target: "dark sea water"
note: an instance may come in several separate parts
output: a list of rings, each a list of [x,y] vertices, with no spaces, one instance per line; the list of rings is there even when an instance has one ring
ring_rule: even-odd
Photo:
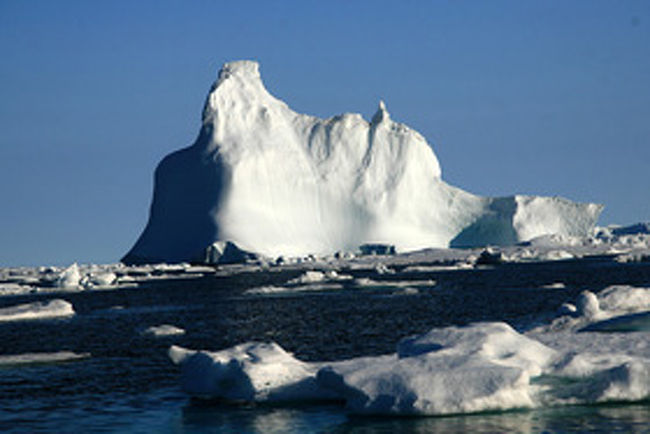
[[[502,320],[518,326],[553,310],[585,289],[597,291],[611,284],[650,286],[650,263],[616,264],[606,258],[589,260],[531,264],[508,264],[482,270],[461,270],[407,275],[409,279],[436,279],[438,284],[407,295],[392,287],[355,288],[346,284],[342,290],[297,293],[269,296],[243,294],[245,289],[262,285],[280,285],[301,273],[295,270],[252,273],[152,283],[137,289],[7,297],[0,298],[0,307],[50,298],[62,298],[72,303],[78,315],[68,319],[0,323],[0,355],[66,351],[91,354],[88,358],[68,362],[25,365],[0,365],[0,432],[347,432],[370,433],[416,432],[650,432],[650,404],[582,406],[471,415],[419,418],[375,418],[350,417],[338,405],[272,406],[228,406],[220,403],[192,400],[179,389],[179,370],[166,356],[170,344],[195,349],[218,350],[251,340],[276,342],[302,360],[332,360],[393,352],[399,338],[442,326],[489,320]],[[186,335],[154,338],[142,335],[141,330],[159,324],[172,324],[186,330]],[[406,279],[400,273],[380,276],[368,271],[356,271],[355,276],[389,280]],[[559,280],[566,284],[566,288],[542,288]]]

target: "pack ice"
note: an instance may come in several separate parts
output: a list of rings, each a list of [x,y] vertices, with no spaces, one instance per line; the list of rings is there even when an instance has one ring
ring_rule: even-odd
[[[512,244],[546,234],[585,235],[592,229],[602,209],[601,205],[575,203],[559,197],[514,196],[495,198],[480,197],[449,185],[441,179],[441,168],[432,148],[420,134],[405,125],[392,120],[383,101],[369,123],[358,114],[345,114],[327,119],[296,113],[264,88],[256,61],[238,61],[223,65],[205,103],[200,133],[194,144],[165,157],[156,169],[154,193],[147,227],[123,261],[129,263],[186,261],[204,257],[206,249],[216,241],[231,241],[242,249],[274,257],[281,255],[296,256],[351,251],[366,243],[392,244],[400,251],[432,247],[453,247]]]

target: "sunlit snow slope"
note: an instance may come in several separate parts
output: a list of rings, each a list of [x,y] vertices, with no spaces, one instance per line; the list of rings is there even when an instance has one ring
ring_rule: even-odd
[[[261,80],[257,62],[239,61],[224,65],[206,101],[201,132],[193,145],[166,156],[156,169],[154,195],[147,227],[132,249],[123,259],[127,263],[184,261],[200,257],[205,248],[218,239],[233,241],[241,248],[271,256],[321,254],[353,250],[363,243],[393,243],[401,251],[428,247],[471,246],[490,244],[510,244],[548,233],[583,236],[594,226],[602,207],[595,204],[577,204],[561,198],[522,196],[484,199],[442,182],[439,163],[432,149],[419,133],[391,119],[383,103],[369,123],[358,114],[345,114],[327,119],[296,113],[266,90]]]

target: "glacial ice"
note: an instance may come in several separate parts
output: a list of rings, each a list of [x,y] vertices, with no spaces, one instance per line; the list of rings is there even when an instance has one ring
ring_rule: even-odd
[[[175,262],[221,258],[228,252],[222,248],[228,241],[239,250],[258,253],[271,257],[286,256],[323,255],[355,250],[362,244],[394,245],[400,252],[432,247],[462,247],[482,245],[508,245],[550,233],[571,236],[588,235],[603,207],[595,204],[579,204],[557,197],[514,196],[495,198],[479,197],[447,184],[442,180],[440,165],[431,147],[421,135],[405,125],[392,120],[383,101],[370,122],[355,114],[345,114],[327,119],[296,113],[266,90],[261,80],[257,62],[239,61],[225,64],[209,94],[203,111],[202,128],[194,144],[166,156],[156,168],[154,193],[147,226],[133,247],[122,260],[127,263]]]

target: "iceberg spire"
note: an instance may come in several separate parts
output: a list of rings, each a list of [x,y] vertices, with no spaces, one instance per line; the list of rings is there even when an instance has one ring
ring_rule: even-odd
[[[387,112],[386,106],[383,100],[380,100],[379,103],[377,111],[372,118],[371,123],[374,124],[378,124],[384,121],[389,120],[390,120],[390,116],[388,110]]]

